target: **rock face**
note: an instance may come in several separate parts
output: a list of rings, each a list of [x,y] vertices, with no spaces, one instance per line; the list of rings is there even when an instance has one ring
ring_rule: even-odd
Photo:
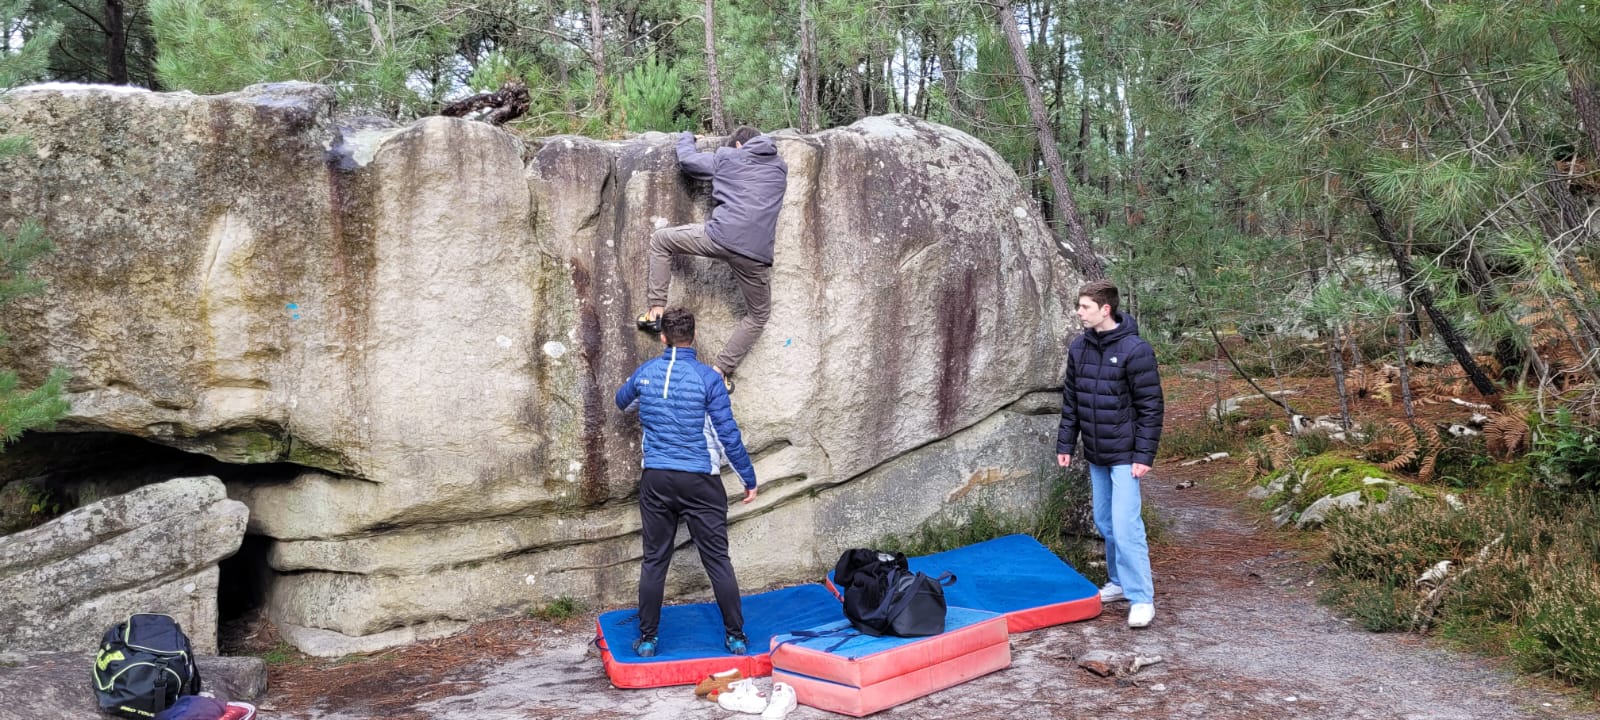
[[[0,213],[41,219],[59,249],[37,267],[51,288],[2,320],[13,340],[0,361],[35,377],[57,364],[73,372],[71,429],[120,432],[234,463],[292,463],[305,470],[290,481],[230,484],[229,493],[251,506],[250,532],[273,537],[270,612],[287,636],[336,653],[381,633],[396,642],[448,631],[458,623],[571,596],[597,602],[632,602],[637,582],[639,425],[611,403],[613,390],[660,345],[631,327],[644,302],[647,238],[656,227],[705,220],[710,189],[679,172],[669,136],[653,132],[621,143],[566,137],[527,142],[483,123],[432,117],[403,128],[341,131],[330,118],[330,91],[314,85],[271,85],[217,97],[52,88],[18,91],[0,106],[0,132],[30,134],[36,152],[5,163]],[[812,135],[775,134],[791,173],[777,238],[772,319],[739,373],[733,404],[763,486],[757,503],[732,507],[733,558],[744,587],[814,578],[842,550],[976,504],[1028,507],[1043,492],[1038,470],[1051,457],[1061,362],[1076,285],[1012,171],[989,149],[963,132],[891,115]],[[727,267],[711,260],[675,259],[672,301],[698,313],[700,349],[709,357],[724,344],[742,308]],[[676,562],[669,590],[692,593],[705,585],[690,552]]]
[[[95,659],[94,654],[64,652],[44,653],[8,653],[0,653],[0,696],[10,701],[0,707],[0,720],[81,720],[85,718],[110,718],[115,716],[101,713],[95,695],[90,691],[89,671]],[[202,691],[213,693],[218,699],[256,702],[266,691],[267,669],[264,660],[252,657],[224,657],[201,655],[195,660],[202,679]]]
[[[223,485],[217,478],[179,478],[78,508],[40,527],[0,538],[0,614],[8,619],[0,628],[0,646],[13,650],[86,650],[95,648],[107,628],[135,612],[157,612],[174,616],[199,652],[216,653],[218,562],[239,550],[249,514],[245,504],[227,499]]]

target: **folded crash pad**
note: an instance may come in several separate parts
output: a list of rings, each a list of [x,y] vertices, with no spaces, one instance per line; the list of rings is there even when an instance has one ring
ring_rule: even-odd
[[[853,630],[847,621],[825,624],[797,634],[779,635],[772,640],[771,662],[774,681],[786,682],[795,688],[798,701],[808,706],[857,717],[877,712],[1009,666],[1011,658],[1006,618],[996,613],[951,606],[946,615],[946,631],[938,635],[916,638],[864,636]]]
[[[957,581],[944,589],[948,605],[995,612],[1005,616],[1011,633],[1097,617],[1101,611],[1098,588],[1038,541],[1027,535],[1018,534],[999,538],[940,553],[908,558],[910,569],[935,576],[947,571],[957,575]],[[838,597],[830,571],[826,585]]]

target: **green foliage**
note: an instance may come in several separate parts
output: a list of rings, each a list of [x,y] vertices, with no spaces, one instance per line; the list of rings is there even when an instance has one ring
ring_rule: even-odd
[[[1529,458],[1525,456],[1507,462],[1495,459],[1487,450],[1481,438],[1467,440],[1449,440],[1439,455],[1434,475],[1438,482],[1459,489],[1481,490],[1488,492],[1502,492],[1514,486],[1525,485],[1532,479],[1533,475]]]
[[[1552,492],[1522,485],[1498,495],[1471,500],[1458,511],[1443,502],[1410,502],[1383,514],[1336,514],[1325,525],[1327,543],[1324,558],[1332,583],[1323,598],[1374,631],[1408,631],[1429,617],[1426,608],[1437,605],[1430,619],[1442,634],[1493,654],[1512,656],[1526,672],[1552,675],[1587,688],[1600,689],[1600,639],[1592,630],[1600,619],[1594,600],[1600,586],[1595,570],[1600,551],[1600,496],[1586,493]],[[1416,579],[1440,560],[1453,561],[1454,569],[1430,601],[1431,585],[1418,585]]]
[[[9,236],[0,235],[0,306],[22,296],[37,294],[45,287],[42,282],[26,273],[27,267],[53,249],[52,243],[45,237],[42,227],[33,219],[25,219],[20,224],[16,232]]]
[[[31,23],[58,27],[61,31],[58,37],[42,43],[39,50],[48,54],[46,68],[50,79],[73,82],[123,84],[157,89],[153,66],[155,47],[148,16],[146,0],[120,0],[116,2],[67,2],[63,0],[29,0],[20,4],[23,9],[21,15]],[[117,40],[114,44],[109,29],[120,26]],[[1,8],[0,17],[10,17]],[[113,68],[113,52],[118,58]]]
[[[301,664],[306,661],[307,657],[291,644],[286,641],[279,640],[276,645],[259,656],[268,666]]]
[[[36,387],[25,390],[18,375],[9,369],[0,368],[0,451],[27,430],[48,427],[67,412],[69,405],[62,394],[68,376],[65,370],[56,368]],[[28,267],[53,249],[38,222],[23,218],[10,236],[0,232],[0,308],[20,297],[40,293],[44,283],[28,274]],[[12,31],[26,38],[20,48],[0,52],[0,90],[8,89],[15,83],[38,77],[45,61],[44,49],[59,35],[59,25],[42,25]],[[0,158],[21,155],[29,147],[25,137],[7,136],[0,139]],[[26,517],[34,519],[59,513],[59,505],[41,501],[29,504]],[[18,2],[0,2],[0,17],[11,27],[21,8]],[[0,334],[0,344],[5,342],[4,334]]]
[[[583,612],[585,608],[581,602],[571,597],[561,596],[540,607],[530,610],[530,615],[541,620],[552,621],[561,621],[569,619]]]
[[[0,92],[45,78],[50,51],[62,33],[61,22],[51,17],[41,17],[29,12],[28,0],[0,0],[0,22],[4,22],[8,37],[6,45],[0,48]],[[14,45],[19,38],[22,42],[20,48]]]
[[[1174,426],[1163,434],[1158,450],[1158,458],[1195,458],[1218,452],[1227,452],[1235,456],[1243,451],[1247,440],[1246,436],[1229,428],[1226,423],[1210,421]]]
[[[652,57],[626,74],[620,82],[616,108],[628,130],[639,132],[651,130],[662,131],[685,130],[690,129],[689,123],[679,113],[683,93],[678,73]]]
[[[63,499],[52,490],[22,481],[18,481],[0,487],[0,536],[35,527],[61,515],[66,505]]]
[[[299,80],[333,85],[346,108],[404,118],[430,113],[449,95],[468,89],[468,79],[485,80],[503,68],[506,55],[484,51],[487,68],[480,76],[469,65],[463,73],[458,52],[479,32],[480,8],[457,7],[448,0],[426,0],[402,5],[373,3],[374,15],[368,16],[357,3],[326,6],[313,0],[150,0],[152,23],[160,48],[155,69],[165,86],[203,93],[229,92],[254,83]]]
[[[941,552],[1012,534],[1027,532],[1035,528],[1031,518],[999,513],[986,506],[978,506],[962,518],[938,518],[924,523],[908,536],[886,536],[878,541],[876,548],[892,552],[897,551],[912,556]]]
[[[1600,594],[1600,574],[1596,573],[1593,556],[1551,567],[1547,582],[1533,585],[1532,594],[1524,606],[1523,633],[1511,648],[1519,666],[1527,672],[1546,673],[1586,688],[1600,689],[1600,639],[1595,631],[1600,625],[1600,604],[1594,601]]]
[[[1588,492],[1600,490],[1600,428],[1575,421],[1570,411],[1561,408],[1552,419],[1538,426],[1529,458],[1540,478],[1553,486]]]
[[[311,0],[150,0],[150,14],[160,47],[155,71],[165,86],[208,94],[230,92],[255,83],[294,80],[325,82],[333,79],[337,42],[325,16]]]
[[[537,80],[540,70],[528,57],[518,54],[496,51],[491,53],[475,67],[467,82],[468,86],[473,92],[495,92],[508,83],[514,81],[528,82],[530,78]]]

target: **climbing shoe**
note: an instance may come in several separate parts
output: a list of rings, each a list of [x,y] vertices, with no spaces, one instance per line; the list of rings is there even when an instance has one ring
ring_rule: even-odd
[[[729,685],[736,681],[744,679],[740,670],[735,668],[710,675],[703,679],[696,685],[695,694],[700,697],[710,696],[714,701],[716,694],[726,690]]]
[[[652,334],[660,334],[660,317],[652,319],[648,311],[640,314],[636,319],[636,325],[639,330]]]
[[[725,639],[725,645],[729,652],[734,655],[744,655],[748,654],[747,638],[741,634],[729,633]]]
[[[634,645],[634,650],[639,657],[648,658],[656,656],[658,640],[653,636],[648,638],[640,638]]]

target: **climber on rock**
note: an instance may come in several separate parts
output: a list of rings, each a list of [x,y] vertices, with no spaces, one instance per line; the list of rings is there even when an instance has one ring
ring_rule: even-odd
[[[787,166],[779,156],[772,138],[749,126],[741,126],[714,152],[698,151],[694,134],[683,132],[677,140],[677,154],[681,168],[693,178],[711,181],[715,205],[708,222],[663,228],[654,232],[650,240],[647,297],[650,307],[635,320],[640,330],[659,333],[659,320],[666,305],[671,277],[671,256],[677,253],[724,260],[732,269],[745,304],[745,314],[713,364],[730,393],[733,389],[732,375],[759,338],[770,315],[771,295],[770,286],[777,220],[787,186]]]

